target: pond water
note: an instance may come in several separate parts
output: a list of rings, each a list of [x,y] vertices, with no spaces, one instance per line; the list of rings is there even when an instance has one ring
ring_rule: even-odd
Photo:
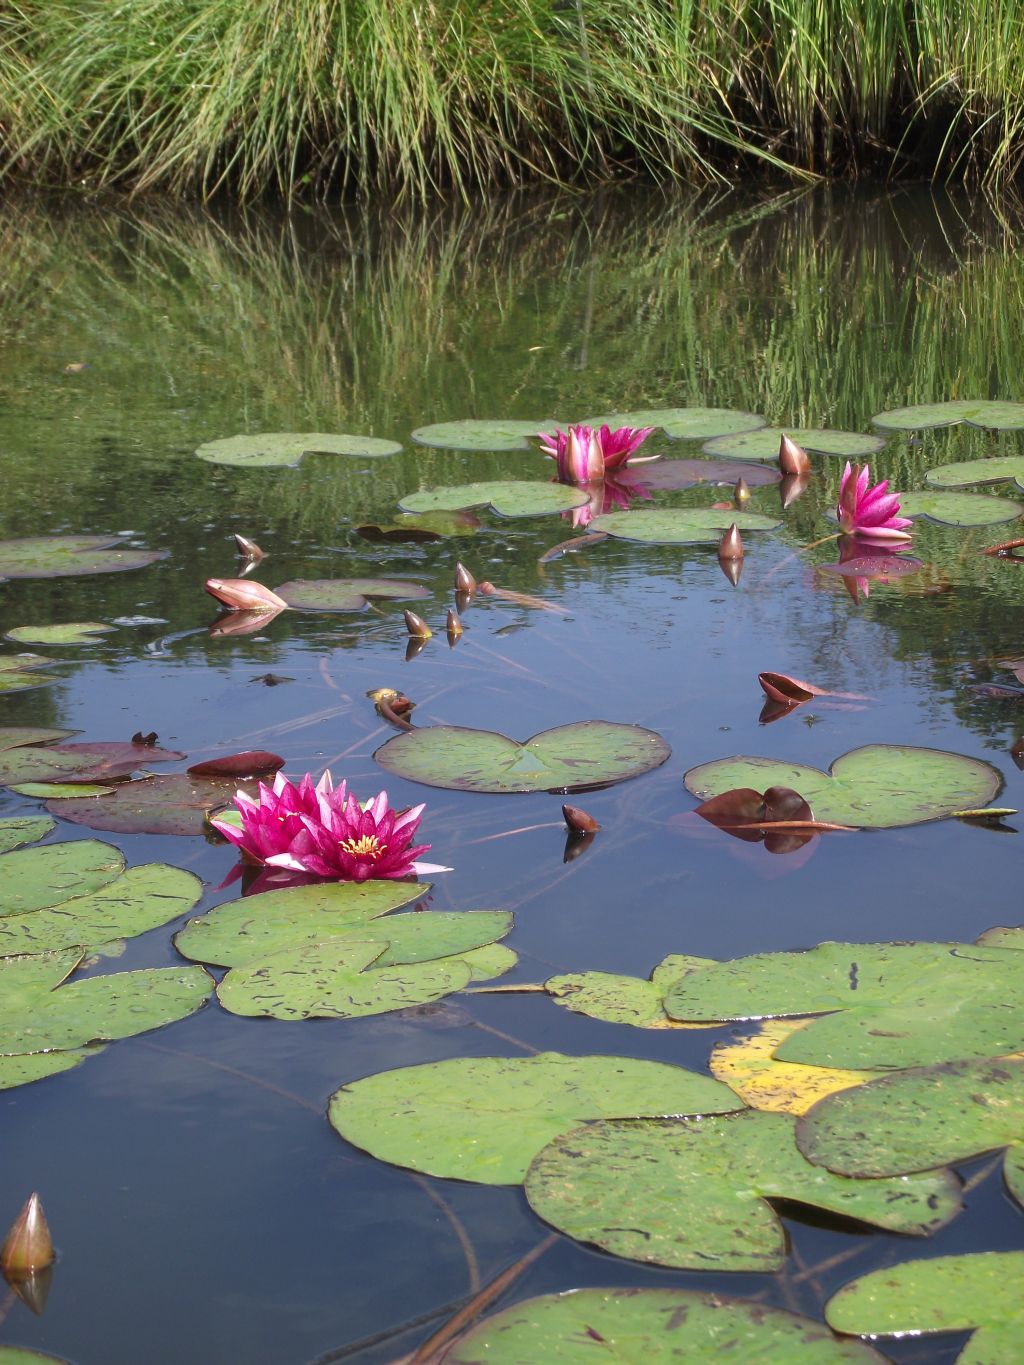
[[[506,520],[479,510],[479,528],[426,543],[366,540],[355,527],[392,521],[400,498],[416,490],[497,478],[549,478],[553,468],[535,451],[463,452],[416,445],[414,427],[466,417],[571,422],[600,413],[695,405],[745,409],[776,425],[869,432],[871,415],[907,404],[962,398],[1024,400],[1020,323],[1024,275],[1015,222],[999,206],[914,189],[672,199],[625,190],[594,199],[520,198],[481,208],[220,213],[161,206],[8,205],[0,241],[1,535],[112,534],[167,557],[137,572],[9,581],[0,586],[0,626],[139,618],[86,645],[34,649],[62,659],[50,685],[0,696],[0,724],[65,727],[100,742],[152,731],[191,762],[252,747],[278,751],[291,775],[329,768],[364,798],[386,786],[395,806],[427,802],[421,833],[452,871],[433,878],[431,910],[513,909],[516,967],[496,984],[539,983],[560,972],[593,970],[645,977],[668,952],[724,958],[833,940],[963,939],[1019,920],[1020,846],[1005,831],[954,820],[818,838],[797,853],[778,856],[694,820],[685,771],[736,752],[825,767],[847,750],[874,743],[935,747],[991,762],[1004,779],[999,806],[1024,806],[1024,778],[1010,753],[1023,725],[1018,701],[971,690],[1016,679],[996,660],[1021,654],[1021,566],[979,552],[1014,533],[1013,524],[964,529],[918,522],[912,545],[926,568],[857,596],[814,566],[835,561],[835,542],[795,553],[828,532],[843,460],[814,455],[815,481],[773,534],[751,533],[738,586],[724,577],[713,546],[644,545],[612,538],[539,565],[540,555],[576,532],[558,515]],[[44,1314],[6,1302],[0,1339],[88,1365],[301,1365],[347,1359],[390,1361],[413,1349],[469,1295],[547,1236],[520,1189],[416,1178],[343,1142],[323,1116],[339,1085],[388,1069],[457,1057],[520,1056],[541,1050],[647,1058],[705,1070],[711,1043],[736,1031],[639,1030],[570,1013],[540,993],[479,992],[380,1017],[299,1022],[233,1016],[215,1003],[166,1029],[112,1044],[77,1070],[1,1093],[4,1226],[30,1190],[40,1190],[60,1253]],[[495,729],[517,738],[585,719],[648,726],[672,746],[667,763],[633,780],[575,797],[603,826],[583,855],[565,862],[561,794],[484,795],[430,788],[381,772],[372,754],[393,733],[365,693],[387,685],[416,701],[415,722]],[[1021,1248],[1022,1223],[995,1170],[970,1191],[967,1211],[929,1241],[911,1240],[786,1206],[790,1254],[782,1273],[732,1275],[651,1269],[561,1239],[526,1270],[512,1297],[594,1284],[705,1287],[820,1317],[825,1298],[856,1274],[916,1255]],[[297,578],[396,577],[422,582],[430,596],[344,614],[284,612],[251,635],[209,635],[216,610],[202,583],[238,572],[232,533],[253,537],[268,554],[254,576],[271,587]],[[196,459],[201,442],[256,431],[349,432],[400,441],[394,457],[306,456],[297,468],[237,469]],[[165,861],[203,878],[202,911],[241,894],[229,845],[202,837],[103,834],[62,820],[48,841],[105,837],[134,863]],[[871,467],[907,491],[935,464],[1021,450],[1021,436],[961,426],[891,437]],[[443,637],[457,559],[500,587],[542,598],[560,611],[477,597],[454,649]],[[818,697],[772,724],[761,723],[760,670],[780,671],[865,700]],[[176,965],[173,925],[142,934],[98,972]],[[963,1337],[885,1346],[894,1360],[952,1360]],[[652,494],[656,506],[705,507],[732,494],[706,485]],[[415,606],[437,633],[409,660],[403,606]],[[655,432],[642,453],[697,457],[701,446]],[[0,816],[33,813],[41,803],[3,789]],[[754,488],[750,508],[776,515],[778,487]]]

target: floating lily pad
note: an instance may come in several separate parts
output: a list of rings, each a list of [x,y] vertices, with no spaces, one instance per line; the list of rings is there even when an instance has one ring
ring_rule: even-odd
[[[145,567],[167,557],[168,551],[146,551],[126,548],[115,551],[110,548],[123,542],[116,536],[66,536],[52,535],[0,541],[0,576],[8,578],[38,578],[86,575],[130,570]]]
[[[114,631],[116,627],[104,623],[88,622],[16,627],[6,633],[6,638],[18,642],[49,645],[70,645],[95,643],[94,637]]]
[[[640,410],[609,414],[587,420],[587,426],[596,427],[607,425],[614,430],[623,427],[637,428],[651,426],[662,429],[666,435],[676,439],[699,440],[752,430],[764,426],[764,418],[758,415],[734,409],[697,406]]]
[[[20,784],[12,784],[10,790],[18,794],[38,799],[54,799],[77,798],[112,794],[115,789],[111,786],[83,783],[28,782]]]
[[[960,1210],[959,1180],[949,1171],[871,1181],[839,1176],[809,1163],[795,1146],[793,1116],[747,1110],[671,1122],[603,1120],[560,1134],[536,1156],[525,1179],[525,1194],[534,1212],[565,1234],[619,1257],[681,1269],[772,1272],[783,1268],[787,1251],[784,1227],[766,1199],[793,1200],[907,1235],[927,1235],[946,1225]]]
[[[202,883],[189,872],[162,864],[150,864],[132,868],[97,892],[76,895],[53,908],[42,908],[19,914],[9,914],[0,919],[0,955],[47,952],[77,945],[98,944],[112,939],[135,936],[179,917],[192,909],[202,895]],[[90,840],[78,843],[46,845],[47,849],[76,848]]]
[[[427,598],[430,591],[420,583],[382,578],[378,579],[350,579],[296,580],[290,581],[273,590],[293,609],[308,611],[358,611],[367,607],[369,597],[393,600]]]
[[[0,754],[12,748],[37,745],[69,738],[79,731],[41,727],[0,727]]]
[[[88,1049],[72,1050],[22,1055],[0,1056],[0,1090],[11,1089],[72,1069],[88,1058],[102,1051],[101,1046]],[[0,1365],[5,1365],[5,1359],[0,1349]]]
[[[415,429],[412,433],[412,439],[421,445],[463,451],[504,451],[529,449],[532,439],[542,432],[551,432],[564,425],[553,419],[544,419],[537,421],[463,419],[454,421],[432,424]]]
[[[880,547],[873,553],[858,555],[840,562],[816,565],[815,571],[850,578],[864,578],[885,583],[914,574],[924,567],[921,560],[892,550],[886,551]]]
[[[518,963],[518,954],[503,944],[491,943],[459,955],[462,961],[470,966],[472,981],[492,979],[509,971]]]
[[[411,493],[402,498],[399,505],[403,511],[420,513],[438,510],[458,510],[487,506],[500,516],[511,518],[554,514],[585,505],[589,500],[589,494],[584,488],[552,482],[490,481],[435,489]]]
[[[434,1175],[489,1184],[519,1183],[534,1156],[553,1138],[587,1119],[612,1116],[659,1116],[719,1111],[736,1106],[732,1091],[705,1076],[662,1063],[604,1056],[570,1057],[554,1052],[523,1058],[460,1058],[380,1073],[342,1087],[330,1100],[329,1120],[345,1139],[380,1159]]]
[[[495,732],[451,726],[422,727],[396,736],[375,751],[374,760],[386,770],[424,784],[457,790],[497,793],[553,791],[570,792],[612,785],[660,766],[671,755],[669,746],[656,732],[636,726],[602,721],[586,721],[554,728],[520,743]]]
[[[831,1096],[816,1104],[799,1122],[798,1143],[808,1159],[831,1170],[857,1176],[889,1175],[958,1163],[985,1152],[1006,1147],[1004,1173],[1007,1187],[1018,1203],[1024,1205],[1024,1059],[1001,1057],[903,1070]]]
[[[761,791],[773,786],[783,786],[798,792],[810,805],[817,820],[873,829],[890,828],[944,818],[961,810],[989,806],[1003,784],[999,773],[987,763],[961,755],[927,748],[875,744],[852,750],[835,761],[828,774],[809,766],[742,755],[710,762],[688,770],[684,779],[687,789],[702,801],[742,786]]]
[[[1024,455],[985,458],[949,464],[926,471],[925,480],[931,486],[941,488],[956,488],[977,485],[995,484],[1013,480],[1018,489],[1024,490]]]
[[[709,965],[711,960],[683,955],[669,955],[655,968],[649,980],[628,976],[601,972],[587,972],[558,975],[547,980],[544,985],[549,997],[570,1011],[608,1022],[643,1028],[663,1029],[684,1026],[668,1016],[664,1007],[665,995],[672,983],[691,968]]]
[[[668,491],[684,489],[703,483],[718,485],[734,485],[742,477],[750,488],[778,483],[782,477],[780,469],[761,464],[744,464],[728,460],[695,458],[658,460],[628,470],[628,485],[640,485],[646,489]]]
[[[83,979],[46,992],[35,991],[28,1000],[7,993],[9,965],[26,959],[0,959],[0,1053],[5,1055],[78,1048],[90,1042],[126,1038],[180,1020],[200,1008],[212,991],[213,981],[201,967],[147,969]],[[40,955],[27,960],[46,963],[48,956]]]
[[[946,1256],[891,1265],[856,1279],[839,1290],[826,1305],[825,1317],[837,1331],[883,1336],[918,1337],[928,1334],[974,1330],[974,1334],[957,1359],[963,1365],[1018,1365],[1024,1333],[1024,1252],[1012,1251]]]
[[[999,430],[1024,430],[1024,403],[977,400],[955,400],[946,402],[910,406],[881,412],[872,417],[872,424],[891,430],[917,430],[948,426],[963,422],[970,426]]]
[[[1014,520],[1024,512],[1024,505],[1006,498],[977,494],[926,491],[900,495],[900,514],[911,518],[922,517],[942,525],[961,526],[986,526]]]
[[[444,1358],[451,1365],[476,1365],[485,1360],[497,1365],[521,1365],[525,1362],[555,1362],[559,1365],[588,1365],[592,1362],[644,1362],[648,1365],[676,1365],[684,1360],[756,1363],[760,1365],[831,1365],[835,1361],[853,1365],[882,1365],[884,1358],[863,1342],[838,1339],[817,1321],[762,1304],[680,1289],[592,1288],[539,1296],[518,1303],[486,1319],[457,1339]]]
[[[377,457],[393,455],[402,449],[400,444],[390,440],[345,434],[303,433],[261,433],[250,435],[238,435],[209,442],[199,446],[194,454],[208,462],[249,468],[294,467],[308,454],[325,454],[361,457]]]
[[[311,1018],[355,1018],[393,1011],[434,1001],[467,985],[473,974],[469,965],[457,957],[378,968],[377,961],[382,955],[382,943],[336,939],[317,944],[305,944],[230,970],[216,989],[222,1007],[234,1014],[292,1020]]]
[[[758,460],[777,460],[782,436],[787,436],[808,452],[854,459],[862,458],[875,453],[886,444],[885,438],[861,433],[824,429],[795,429],[763,426],[756,430],[718,437],[704,443],[703,450],[708,454],[723,458]]]
[[[474,534],[482,525],[480,519],[470,512],[438,512],[419,515],[409,514],[386,524],[370,523],[358,525],[353,529],[361,538],[376,543],[401,542],[435,542],[444,538]]]
[[[48,807],[52,812],[67,820],[98,830],[112,832],[193,835],[203,833],[207,812],[230,802],[238,789],[254,794],[256,783],[231,780],[193,778],[184,773],[156,776],[119,785],[111,795],[78,799],[61,799]]]
[[[592,532],[602,532],[616,538],[653,544],[719,543],[722,533],[734,524],[742,531],[773,530],[782,524],[780,519],[757,513],[732,509],[718,510],[710,508],[660,508],[651,510],[615,512],[594,517],[587,528]]]
[[[780,1060],[774,1054],[795,1030],[805,1027],[811,1021],[787,1019],[764,1022],[752,1033],[738,1039],[717,1042],[713,1048],[709,1063],[711,1074],[729,1086],[746,1105],[756,1109],[800,1115],[827,1096],[874,1079],[879,1073],[808,1065]]]
[[[35,842],[56,828],[56,822],[47,816],[29,816],[0,819],[0,854],[8,852],[22,845]]]
[[[93,840],[79,840],[74,842],[58,843],[6,853],[0,858],[0,878],[4,887],[0,917],[23,914],[62,904],[74,897],[92,894],[118,879],[125,870],[125,859],[118,848]]]
[[[78,743],[46,747],[25,745],[0,749],[0,785],[11,785],[29,782],[62,781],[85,781],[120,779],[149,764],[181,759],[185,754],[151,745],[112,741],[108,742]]]
[[[0,1346],[0,1365],[71,1365],[65,1358],[61,1358],[19,1347]]]
[[[783,1061],[856,1070],[907,1068],[958,1059],[999,1057],[1024,1049],[1024,961],[1017,950],[953,943],[824,943],[806,952],[757,954],[688,972],[666,994],[666,1009],[672,1017],[687,1020],[731,1020],[822,1014],[783,1041],[774,1054]]]

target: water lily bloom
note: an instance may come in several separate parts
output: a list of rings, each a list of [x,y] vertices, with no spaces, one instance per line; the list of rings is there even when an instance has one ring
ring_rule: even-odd
[[[570,427],[564,432],[559,428],[552,434],[538,433],[542,451],[557,462],[559,481],[566,483],[588,483],[602,479],[607,471],[611,472],[625,465],[655,428],[638,428],[624,427],[613,431],[605,424],[598,430],[582,424]],[[643,460],[658,458],[650,455]]]
[[[847,461],[841,483],[836,515],[843,533],[876,540],[907,541],[911,538],[906,529],[912,525],[911,520],[899,516],[900,503],[898,495],[888,493],[888,481],[884,480],[870,487],[870,470],[868,465],[851,466]]]
[[[297,786],[279,773],[271,788],[260,782],[256,799],[239,790],[234,800],[241,817],[241,828],[227,820],[214,817],[209,822],[251,861],[317,877],[356,881],[403,878],[449,869],[417,860],[431,845],[412,845],[425,806],[421,805],[397,812],[389,806],[384,790],[363,806],[347,789],[345,781],[335,788],[328,770],[316,785],[308,773]]]

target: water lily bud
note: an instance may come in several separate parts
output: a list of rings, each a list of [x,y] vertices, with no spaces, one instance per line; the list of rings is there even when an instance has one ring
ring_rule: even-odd
[[[744,557],[745,552],[743,543],[738,526],[734,522],[727,531],[723,533],[718,550],[718,556],[720,560],[738,560]]]
[[[213,597],[231,610],[239,610],[263,612],[280,610],[288,605],[285,600],[260,583],[239,578],[223,580],[212,578],[205,581],[205,590]]]
[[[244,557],[251,560],[258,560],[263,558],[265,553],[255,542],[240,534],[235,533],[234,538],[239,554]]]
[[[738,586],[742,572],[744,563],[744,559],[719,559],[719,566],[724,575],[729,581],[733,587]]]
[[[38,1270],[19,1275],[12,1274],[8,1282],[10,1289],[25,1306],[36,1316],[42,1316],[46,1305],[52,1283],[54,1266],[50,1265]]]
[[[47,1222],[38,1194],[32,1193],[12,1225],[0,1251],[0,1267],[7,1276],[22,1276],[50,1265],[56,1258]]]
[[[410,662],[415,658],[426,648],[428,641],[425,637],[411,636],[408,639],[405,654],[405,661]]]
[[[455,608],[458,613],[464,613],[471,604],[473,596],[471,593],[464,591],[457,591],[454,596],[455,604]]]
[[[734,500],[737,506],[741,508],[751,499],[751,492],[749,487],[744,479],[741,476],[737,481],[734,490]]]
[[[780,441],[779,459],[779,466],[783,474],[809,474],[811,470],[811,463],[807,452],[787,436],[783,434]]]
[[[404,617],[407,629],[409,635],[419,639],[428,639],[432,637],[433,631],[421,617],[409,610],[404,610]]]
[[[793,503],[804,493],[809,485],[811,476],[808,472],[803,474],[785,474],[779,485],[780,498],[783,510],[787,509]]]
[[[455,570],[455,587],[458,592],[464,592],[471,595],[475,592],[477,585],[476,581],[473,575],[461,562],[457,562]]]
[[[455,611],[450,609],[447,614],[446,631],[449,645],[454,645],[462,635],[464,629],[458,615]]]
[[[565,821],[570,830],[577,833],[594,833],[601,828],[600,824],[590,815],[586,811],[568,804],[563,804],[562,811]]]

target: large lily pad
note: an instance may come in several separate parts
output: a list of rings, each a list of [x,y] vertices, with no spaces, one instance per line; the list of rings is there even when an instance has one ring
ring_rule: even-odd
[[[780,520],[763,514],[732,509],[720,510],[709,508],[660,508],[648,510],[614,512],[594,517],[587,528],[593,532],[601,532],[620,539],[655,544],[719,543],[722,533],[734,524],[742,531],[774,530],[782,524]]]
[[[0,694],[24,690],[53,684],[57,678],[15,666],[0,666]]]
[[[516,420],[465,419],[432,424],[415,429],[412,433],[412,439],[421,445],[463,451],[507,451],[529,449],[532,439],[542,432],[553,431],[563,425],[552,419],[543,419],[537,422]]]
[[[374,579],[292,580],[273,590],[293,609],[305,611],[357,611],[365,609],[370,598],[377,598],[393,600],[426,598],[430,591],[420,583],[382,578]]]
[[[1024,511],[1024,505],[1006,498],[977,494],[926,491],[900,495],[900,514],[912,518],[922,517],[939,524],[964,527],[992,525],[1017,519]]]
[[[765,1199],[793,1200],[908,1235],[927,1235],[946,1225],[960,1210],[959,1180],[948,1170],[888,1180],[861,1180],[836,1175],[808,1162],[795,1147],[793,1117],[750,1110],[675,1121],[600,1121],[557,1136],[534,1160],[524,1182],[527,1199],[536,1213],[564,1233],[619,1257],[681,1269],[775,1272],[786,1262],[786,1239],[782,1223]]]
[[[851,750],[833,763],[829,773],[800,764],[748,756],[736,756],[703,764],[689,770],[684,779],[687,789],[702,801],[740,787],[761,791],[776,785],[796,790],[809,804],[816,820],[873,829],[889,828],[941,819],[962,810],[983,808],[991,803],[1003,784],[999,772],[983,761],[944,751],[917,747],[874,744]]]
[[[460,1058],[380,1073],[342,1087],[330,1100],[329,1120],[344,1138],[381,1159],[429,1174],[489,1184],[521,1182],[533,1157],[553,1138],[587,1120],[602,1117],[661,1116],[722,1111],[737,1105],[732,1091],[705,1076],[662,1063],[607,1056],[569,1057],[555,1052],[524,1058]]]
[[[554,728],[520,743],[495,732],[451,726],[422,727],[396,736],[375,751],[374,760],[388,771],[427,785],[467,791],[495,793],[554,791],[569,792],[602,787],[637,776],[663,764],[672,752],[658,733],[638,726],[601,721],[586,721]]]
[[[78,945],[98,944],[117,938],[132,937],[169,922],[192,909],[202,895],[202,883],[189,872],[162,864],[150,864],[130,869],[103,888],[91,894],[81,894],[54,907],[0,917],[0,955],[45,952]],[[46,849],[77,848],[80,843],[47,845]]]
[[[957,1059],[1000,1056],[1024,1049],[1024,962],[1019,951],[953,943],[824,943],[806,952],[756,954],[688,972],[668,990],[666,1008],[671,1017],[687,1020],[734,1020],[822,1014],[783,1041],[774,1054],[784,1061],[857,1070],[906,1068]]]
[[[985,458],[955,463],[937,467],[926,472],[925,480],[929,485],[939,488],[956,488],[977,485],[995,484],[1013,480],[1018,489],[1024,490],[1024,455]]]
[[[1024,1252],[1012,1251],[948,1256],[900,1263],[862,1276],[841,1288],[827,1303],[824,1316],[837,1331],[878,1336],[918,1337],[928,1334],[974,1330],[974,1334],[957,1358],[961,1365],[1017,1365],[1021,1359],[1021,1344],[1024,1339]]]
[[[393,455],[401,450],[401,444],[390,440],[346,434],[302,433],[260,433],[251,435],[238,435],[209,442],[199,446],[195,453],[199,458],[209,462],[248,468],[295,467],[306,454],[326,454],[362,457],[377,457]]]
[[[0,1090],[15,1088],[75,1068],[88,1058],[102,1051],[101,1046],[86,1049],[4,1056],[0,1056]],[[5,1361],[0,1351],[0,1365]]]
[[[986,1151],[1007,1147],[1004,1170],[1007,1187],[1019,1203],[1024,1205],[1024,1059],[1004,1057],[907,1069],[822,1099],[799,1121],[798,1142],[807,1159],[834,1171],[861,1176],[887,1175],[927,1169],[963,1161]]]
[[[637,428],[651,426],[662,429],[667,436],[678,439],[701,440],[755,429],[764,426],[764,418],[756,414],[725,408],[695,406],[639,410],[608,414],[587,420],[587,426],[596,427],[607,425],[613,429],[628,427]]]
[[[778,459],[781,439],[784,434],[808,452],[854,459],[862,458],[876,452],[885,445],[885,438],[861,433],[824,429],[796,429],[763,426],[756,430],[717,437],[704,443],[703,450],[708,454],[723,458],[758,460]]]
[[[497,514],[507,518],[548,515],[582,506],[590,500],[586,489],[552,482],[528,481],[488,481],[410,493],[401,499],[399,506],[403,511],[420,513],[441,510],[461,510],[488,506]]]
[[[56,827],[56,822],[47,816],[26,816],[0,819],[0,854],[8,852],[24,844],[32,843],[44,837]]]
[[[194,778],[185,773],[155,776],[117,786],[110,795],[76,799],[62,799],[48,803],[48,810],[64,819],[98,830],[112,832],[193,835],[202,833],[208,812],[231,801],[238,789],[255,792],[255,782]]]
[[[115,551],[110,548],[123,542],[116,536],[68,536],[52,535],[0,541],[0,578],[37,578],[86,575],[130,570],[145,567],[167,557],[168,551],[147,551],[125,548]]]
[[[17,642],[50,645],[70,645],[95,643],[95,636],[115,631],[116,627],[107,624],[94,622],[77,622],[61,624],[26,626],[13,628],[6,633],[6,638]]]
[[[0,753],[0,785],[13,785],[31,782],[70,780],[76,781],[118,780],[150,764],[182,759],[184,754],[150,745],[128,742],[111,741],[107,742],[75,743],[45,747],[29,744],[4,748]]]
[[[867,1365],[884,1360],[873,1348],[855,1340],[841,1340],[812,1319],[765,1305],[680,1289],[590,1288],[540,1296],[522,1301],[484,1320],[456,1341],[444,1357],[450,1365],[478,1365],[485,1360],[495,1365],[521,1365],[525,1362],[550,1362],[554,1365],[588,1365],[592,1362],[657,1365],[676,1365],[680,1362],[741,1362],[745,1365],[831,1365],[831,1361]]]
[[[685,1026],[669,1017],[664,1006],[665,996],[673,982],[692,968],[710,965],[711,960],[683,955],[669,955],[655,968],[649,980],[624,975],[593,971],[558,975],[547,980],[543,985],[550,998],[570,1011],[608,1022],[642,1028],[661,1029]]]
[[[125,871],[125,860],[118,848],[93,840],[80,840],[75,842],[58,843],[6,853],[0,860],[0,876],[4,888],[0,912],[0,917],[19,915],[62,904],[72,898],[91,894],[112,883]]]
[[[872,424],[891,430],[917,430],[954,425],[963,422],[970,426],[999,430],[1024,430],[1024,404],[1018,403],[981,400],[954,400],[929,404],[915,405],[881,412],[871,418]]]

